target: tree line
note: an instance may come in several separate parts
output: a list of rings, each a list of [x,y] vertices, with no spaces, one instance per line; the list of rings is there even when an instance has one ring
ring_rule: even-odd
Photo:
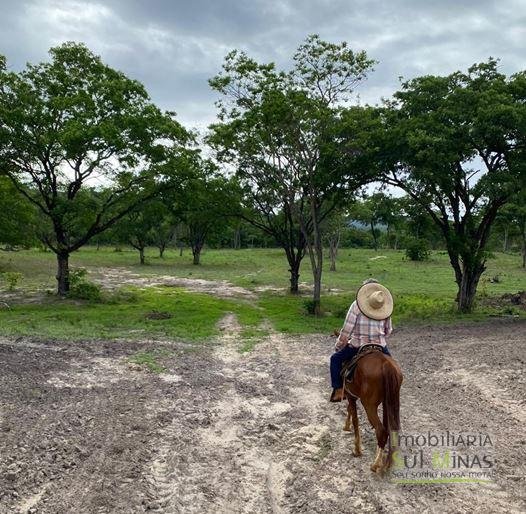
[[[332,270],[342,237],[354,230],[351,220],[368,230],[374,248],[383,243],[396,249],[410,240],[440,240],[454,270],[459,312],[469,312],[488,256],[492,228],[501,231],[503,250],[519,239],[526,264],[525,178],[526,72],[504,76],[493,59],[445,76],[423,76],[402,83],[399,91],[379,106],[359,106],[353,100],[356,88],[372,73],[375,62],[364,52],[354,52],[345,42],[333,44],[311,35],[297,48],[290,69],[278,69],[274,63],[261,63],[236,50],[226,56],[221,72],[210,80],[210,86],[219,94],[217,122],[211,125],[200,146],[197,135],[181,126],[173,112],[163,112],[153,103],[143,85],[106,65],[83,44],[67,43],[51,49],[49,62],[30,64],[20,72],[9,71],[5,58],[0,56],[0,237],[6,245],[28,244],[28,234],[57,255],[57,292],[65,296],[69,291],[69,255],[89,242],[125,242],[137,249],[143,263],[145,246],[156,245],[161,254],[175,235],[191,246],[195,264],[207,239],[219,242],[229,233],[238,247],[242,230],[252,232],[252,240],[280,245],[288,261],[291,293],[298,292],[300,262],[306,257],[311,265],[314,286],[313,313],[320,314],[324,248],[328,247]],[[370,183],[380,186],[377,193],[365,194]],[[404,193],[403,198],[383,194],[395,189]],[[211,157],[203,157],[203,143]]]

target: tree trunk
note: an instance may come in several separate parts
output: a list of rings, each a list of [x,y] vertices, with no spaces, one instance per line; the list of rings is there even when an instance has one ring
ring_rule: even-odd
[[[503,252],[505,252],[505,254],[508,250],[508,234],[509,230],[508,227],[505,227],[504,230],[504,235],[503,248]]]
[[[301,263],[301,259],[298,254],[296,254],[293,247],[286,247],[284,248],[289,266],[288,270],[290,274],[290,293],[295,295],[299,293],[299,275],[300,277],[299,268]]]
[[[236,228],[234,234],[234,242],[233,246],[236,250],[241,248],[241,232],[240,228]]]
[[[312,225],[312,234],[313,242],[310,241],[305,222],[300,213],[300,221],[303,233],[306,241],[310,259],[314,283],[312,312],[316,316],[321,315],[321,283],[323,260],[323,253],[322,242],[318,220],[318,210],[315,203],[316,199],[312,197],[310,199],[310,214]]]
[[[526,269],[526,220],[523,224],[522,229],[522,267]]]
[[[200,256],[202,247],[200,246],[194,246],[193,248],[192,246],[193,260],[193,264],[195,265],[199,265],[200,263]]]
[[[458,292],[457,294],[456,301],[459,302],[461,285],[462,285],[463,275],[460,264],[459,257],[455,250],[450,247],[449,242],[447,242],[447,249],[451,266],[452,266],[455,274],[455,280],[457,284],[458,288]]]
[[[321,264],[322,256],[319,261],[318,268],[313,272],[314,279],[313,302],[313,312],[315,316],[321,316],[321,281],[322,275]]]
[[[163,259],[165,248],[166,250],[166,245],[160,244],[158,248],[159,248],[159,258]]]
[[[291,267],[289,268],[290,276],[290,293],[293,294],[298,294],[299,292],[299,276],[300,278],[299,268],[300,262],[294,262],[293,264],[289,263]]]
[[[139,250],[140,258],[140,264],[143,265],[145,264],[145,258],[144,247],[141,247],[137,250]]]
[[[336,260],[338,253],[341,236],[339,229],[337,232],[332,234],[332,235],[329,239],[329,255],[331,263],[330,266],[330,271],[336,271]]]
[[[330,265],[330,271],[336,271],[336,253],[335,242],[331,239],[329,242],[329,255],[331,264]]]
[[[371,221],[370,224],[371,232],[373,239],[373,243],[375,251],[379,250],[378,249],[378,244],[376,230],[373,221]]]
[[[462,313],[468,313],[472,311],[477,288],[479,280],[485,268],[485,266],[481,264],[472,269],[463,269],[461,282],[458,293],[458,311]]]
[[[70,289],[69,274],[69,253],[64,251],[57,254],[57,273],[56,277],[58,286],[57,290],[59,296],[66,296]]]
[[[304,248],[296,248],[293,246],[289,246],[284,248],[289,266],[288,270],[290,274],[290,293],[295,295],[299,294],[299,286],[300,268],[302,260],[304,256]]]

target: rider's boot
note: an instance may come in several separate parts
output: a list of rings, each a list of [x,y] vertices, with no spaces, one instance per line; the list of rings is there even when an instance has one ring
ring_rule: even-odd
[[[330,402],[339,402],[343,400],[343,389],[342,387],[340,388],[334,388],[330,398]]]

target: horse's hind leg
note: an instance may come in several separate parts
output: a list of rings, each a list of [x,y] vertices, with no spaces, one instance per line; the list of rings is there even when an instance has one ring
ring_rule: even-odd
[[[361,440],[358,421],[356,399],[352,398],[349,400],[349,404],[348,408],[351,412],[355,439],[354,440],[354,449],[353,456],[362,456],[361,445]]]
[[[351,401],[349,398],[349,402],[347,408],[347,415],[345,423],[343,430],[349,432],[350,432],[350,428],[352,412],[351,405]]]
[[[375,430],[378,445],[375,459],[370,469],[375,472],[378,470],[383,468],[384,450],[387,440],[387,432],[384,427],[378,416],[377,406],[372,404],[364,404],[368,419]]]
[[[354,435],[354,448],[353,455],[358,456],[362,455],[361,446],[361,440],[358,421],[356,399],[349,397],[347,411],[347,417],[343,431],[350,431],[350,425],[352,420]]]

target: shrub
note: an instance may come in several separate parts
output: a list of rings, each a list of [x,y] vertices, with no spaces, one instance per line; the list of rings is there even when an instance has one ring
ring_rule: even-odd
[[[87,270],[84,268],[77,268],[70,270],[70,274],[69,279],[70,283],[70,287],[73,287],[79,284],[79,283],[87,281],[86,278],[87,274]]]
[[[70,274],[70,289],[68,293],[68,298],[86,300],[92,302],[100,302],[102,299],[102,295],[100,286],[87,280],[86,278],[87,272],[85,268],[79,268],[71,271]]]
[[[19,282],[22,278],[24,276],[20,273],[16,272],[4,272],[3,274],[2,272],[2,277],[7,284],[7,287],[9,291],[14,291],[14,290]]]
[[[102,300],[102,296],[100,287],[96,284],[90,282],[84,281],[86,282],[81,282],[72,287],[70,285],[70,290],[68,294],[69,298],[85,300],[92,302],[99,302]]]
[[[309,299],[304,301],[303,304],[305,310],[309,315],[313,315],[315,314],[315,310],[316,304],[314,301],[314,300]]]
[[[430,254],[429,246],[426,240],[420,239],[414,239],[410,240],[407,244],[406,249],[406,255],[410,260],[415,261],[423,261],[428,259]]]

